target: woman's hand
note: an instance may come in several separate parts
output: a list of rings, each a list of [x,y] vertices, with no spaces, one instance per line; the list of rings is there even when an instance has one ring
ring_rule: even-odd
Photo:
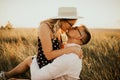
[[[80,46],[72,46],[68,48],[72,48],[69,50],[72,50],[72,52],[78,55],[80,59],[81,58],[82,60],[83,56],[83,51]]]
[[[79,58],[81,58],[82,60],[83,56],[83,51],[80,47],[79,52],[81,53],[78,53]]]

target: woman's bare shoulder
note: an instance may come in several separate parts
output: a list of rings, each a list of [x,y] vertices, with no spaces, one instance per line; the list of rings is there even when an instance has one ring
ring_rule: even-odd
[[[41,27],[49,26],[46,24],[48,23],[42,23],[38,26]]]
[[[49,27],[46,23],[42,23],[42,25],[41,23],[38,29],[38,35],[41,36],[45,36],[49,37],[51,35],[51,31]]]
[[[38,29],[41,31],[42,30],[47,31],[45,30],[49,30],[49,26],[45,23],[42,23],[40,24]]]

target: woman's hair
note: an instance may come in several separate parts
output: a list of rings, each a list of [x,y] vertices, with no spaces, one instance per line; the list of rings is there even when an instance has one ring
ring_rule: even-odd
[[[61,26],[60,19],[49,19],[44,21],[43,21],[39,24],[46,23],[48,25],[53,33],[53,37],[56,38],[57,36],[57,32],[60,28]]]
[[[52,32],[53,32],[53,37],[56,38],[57,36],[57,31],[61,28],[62,24],[61,25],[62,20],[64,22],[67,20],[77,20],[75,19],[48,19],[46,20],[41,22],[40,24],[45,23],[50,27]]]

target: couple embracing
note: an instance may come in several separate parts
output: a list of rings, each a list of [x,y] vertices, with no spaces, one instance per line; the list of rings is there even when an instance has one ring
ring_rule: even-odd
[[[30,68],[31,76],[31,80],[78,80],[82,67],[82,62],[83,52],[81,48],[81,45],[87,44],[90,41],[91,37],[89,30],[83,25],[75,26],[74,25],[77,20],[78,19],[83,17],[81,17],[77,16],[77,13],[76,8],[72,7],[60,7],[58,11],[58,16],[45,20],[40,23],[40,27],[38,29],[38,51],[37,55],[28,57],[22,62],[14,68],[11,70],[7,72],[1,72],[0,74],[0,78],[4,79],[5,80],[13,80],[11,79],[18,80],[23,80],[21,79],[10,78],[14,75],[19,74],[20,74],[24,72]],[[61,36],[64,32],[65,33],[67,37],[67,39],[66,43],[64,42],[63,41],[63,37]],[[64,48],[62,47],[63,45],[64,47]]]

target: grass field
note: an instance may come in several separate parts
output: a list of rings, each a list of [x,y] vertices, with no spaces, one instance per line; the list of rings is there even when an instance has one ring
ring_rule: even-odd
[[[118,29],[91,29],[92,38],[90,42],[86,45],[82,47],[82,48],[84,52],[83,64],[83,68],[80,76],[81,80],[120,80],[120,29],[116,30]],[[37,52],[37,30],[35,29],[13,29],[9,30],[0,30],[0,71],[6,71],[10,70],[17,65],[27,57],[27,56],[36,54]],[[29,70],[28,72],[21,75],[19,75],[16,77],[29,78]]]

